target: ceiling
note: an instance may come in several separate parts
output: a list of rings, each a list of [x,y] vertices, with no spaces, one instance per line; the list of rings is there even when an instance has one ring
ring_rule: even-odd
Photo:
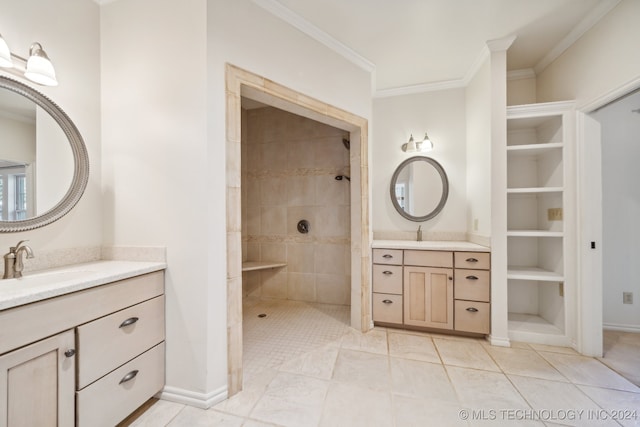
[[[507,68],[531,75],[535,72],[539,72],[615,6],[620,0],[253,0],[255,3],[342,54],[361,67],[375,72],[375,88],[378,94],[416,87],[424,89],[430,85],[461,84],[467,82],[486,53],[486,41],[517,36],[508,51]]]

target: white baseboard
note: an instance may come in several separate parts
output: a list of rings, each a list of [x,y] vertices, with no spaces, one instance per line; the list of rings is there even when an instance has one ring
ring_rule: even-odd
[[[495,346],[506,347],[511,347],[509,338],[501,338],[490,335],[487,338],[487,340],[491,345]]]
[[[206,393],[201,393],[192,391],[170,386],[165,386],[161,392],[156,396],[160,399],[188,405],[202,409],[208,409],[218,403],[227,399],[228,395],[228,391],[226,386],[220,387],[219,389]]]
[[[604,330],[608,330],[626,332],[640,333],[640,325],[633,325],[617,324],[605,323],[604,322],[603,327]]]

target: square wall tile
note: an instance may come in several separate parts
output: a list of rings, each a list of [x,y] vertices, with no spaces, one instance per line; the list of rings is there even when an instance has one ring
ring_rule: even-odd
[[[350,276],[343,275],[317,274],[316,277],[316,288],[317,302],[322,303],[330,304],[349,305],[351,289]]]

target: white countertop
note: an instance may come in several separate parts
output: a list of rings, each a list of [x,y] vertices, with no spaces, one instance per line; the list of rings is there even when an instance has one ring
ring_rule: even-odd
[[[465,241],[420,241],[398,240],[374,240],[372,243],[372,248],[393,249],[410,249],[433,250],[461,251],[482,252],[490,252],[490,248],[488,247]]]
[[[159,262],[105,261],[97,261],[88,263],[78,264],[30,273],[19,279],[8,279],[0,280],[0,310],[6,309],[87,289],[94,287],[148,273],[165,269],[167,264]]]

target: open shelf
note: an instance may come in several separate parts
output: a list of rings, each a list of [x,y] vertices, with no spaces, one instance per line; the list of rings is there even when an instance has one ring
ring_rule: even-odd
[[[277,262],[269,261],[246,261],[242,263],[242,272],[251,271],[263,270],[267,269],[286,267],[286,263]]]
[[[529,230],[507,230],[507,237],[563,237],[564,233],[560,231],[551,231]]]
[[[560,150],[564,147],[562,142],[553,142],[555,143],[533,144],[527,144],[519,145],[507,146],[507,154],[511,156],[528,155],[539,155],[548,153],[556,150]]]
[[[507,273],[507,279],[542,281],[560,282],[564,280],[564,275],[537,267],[509,266]]]
[[[562,193],[564,187],[526,187],[522,188],[507,188],[507,194],[536,194],[541,193],[539,194],[554,193]]]
[[[549,103],[507,107],[507,145],[506,149],[507,171],[506,194],[507,206],[507,265],[508,333],[511,340],[562,346],[569,346],[567,310],[573,302],[565,299],[565,285],[571,286],[572,272],[568,268],[571,255],[568,251],[567,240],[572,238],[573,228],[571,201],[571,193],[574,183],[572,172],[572,162],[568,162],[566,156],[571,156],[573,143],[572,122],[571,116],[573,105],[569,103]]]

